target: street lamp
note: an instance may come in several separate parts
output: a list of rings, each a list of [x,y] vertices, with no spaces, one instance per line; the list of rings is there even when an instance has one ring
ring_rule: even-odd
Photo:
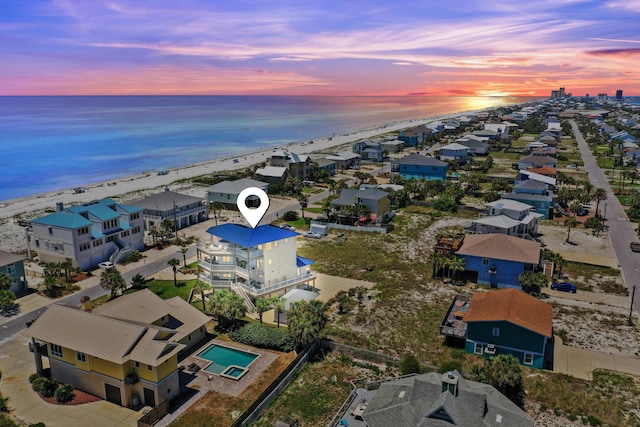
[[[634,285],[632,291],[631,302],[630,306],[630,310],[628,322],[631,327],[633,324],[632,318],[633,312],[633,306],[635,293],[636,289],[636,285]]]

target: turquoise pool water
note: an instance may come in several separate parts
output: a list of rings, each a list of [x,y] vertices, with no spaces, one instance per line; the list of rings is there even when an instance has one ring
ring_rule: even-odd
[[[234,378],[238,378],[247,370],[244,368],[240,368],[234,366],[227,368],[222,374],[230,376]]]
[[[223,346],[216,344],[212,344],[204,350],[200,352],[197,356],[198,357],[211,362],[204,370],[210,372],[220,375],[221,374],[229,375],[233,377],[239,377],[245,370],[237,368],[228,369],[232,366],[247,368],[259,355]],[[229,370],[234,372],[224,372]]]

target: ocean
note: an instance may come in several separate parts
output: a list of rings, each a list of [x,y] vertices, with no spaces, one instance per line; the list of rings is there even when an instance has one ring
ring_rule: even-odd
[[[0,97],[0,148],[4,158],[0,170],[0,200],[4,200],[86,185],[131,175],[208,161],[290,143],[411,119],[421,119],[436,115],[522,103],[535,99],[526,97],[315,97],[289,96],[92,96],[32,97]]]

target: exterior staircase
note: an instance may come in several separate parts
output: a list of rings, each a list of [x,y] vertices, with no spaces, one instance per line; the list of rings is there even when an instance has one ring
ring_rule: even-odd
[[[256,312],[256,308],[248,294],[245,291],[242,287],[234,283],[231,284],[231,289],[243,298],[244,301],[249,313],[254,313]]]

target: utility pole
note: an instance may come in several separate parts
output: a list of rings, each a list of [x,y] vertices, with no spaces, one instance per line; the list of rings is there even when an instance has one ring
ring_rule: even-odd
[[[636,285],[634,285],[632,290],[631,303],[629,317],[628,322],[630,326],[633,326],[633,322],[632,318],[633,312],[633,306],[635,293],[636,289]]]

